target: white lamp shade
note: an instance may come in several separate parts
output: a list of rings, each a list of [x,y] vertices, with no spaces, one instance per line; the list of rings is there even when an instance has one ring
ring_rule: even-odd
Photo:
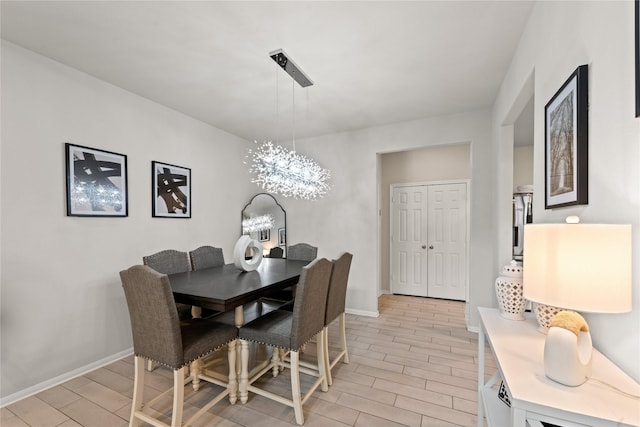
[[[632,297],[632,258],[631,225],[591,224],[527,224],[524,231],[523,292],[526,299],[543,304],[586,312],[621,313],[631,311]]]

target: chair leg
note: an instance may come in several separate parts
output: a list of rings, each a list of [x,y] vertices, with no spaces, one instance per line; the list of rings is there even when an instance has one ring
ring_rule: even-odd
[[[329,327],[325,326],[323,330],[323,335],[322,346],[324,355],[325,369],[326,376],[328,385],[332,385],[331,364],[329,357]]]
[[[316,342],[318,374],[321,379],[321,389],[323,392],[327,392],[329,383],[327,374],[329,370],[327,367],[329,365],[325,356],[325,343],[327,339],[327,328],[323,328],[316,337]]]
[[[248,341],[240,339],[240,349],[241,357],[240,355],[241,365],[239,383],[239,391],[240,399],[241,403],[245,404],[248,400],[248,368],[249,348]]]
[[[151,372],[152,371],[155,369],[155,365],[153,361],[149,360],[147,360],[147,371]]]
[[[184,377],[185,379],[184,367],[173,371],[174,382],[173,395],[173,406],[171,427],[181,427],[182,425],[183,410],[184,396]]]
[[[237,400],[238,390],[238,383],[236,369],[236,361],[237,357],[236,352],[236,345],[238,340],[232,340],[228,345],[228,360],[229,368],[228,381],[229,399],[231,404],[235,404]]]
[[[340,316],[339,320],[340,338],[342,346],[342,351],[344,351],[343,363],[348,364],[349,362],[349,355],[347,347],[346,330],[346,316],[344,312]]]
[[[143,401],[144,382],[145,370],[145,359],[136,356],[134,360],[134,385],[133,396],[129,426],[134,427],[140,426],[140,420],[135,415],[137,411],[142,411]]]
[[[292,399],[295,417],[297,424],[302,425],[304,424],[304,417],[302,409],[301,392],[300,386],[299,367],[299,355],[298,351],[291,350],[290,354],[291,376]]]

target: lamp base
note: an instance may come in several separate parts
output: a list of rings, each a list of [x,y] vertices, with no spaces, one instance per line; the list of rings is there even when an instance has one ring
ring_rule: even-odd
[[[574,332],[560,327],[552,326],[547,333],[544,350],[544,361],[545,375],[552,380],[565,385],[574,387],[582,384],[591,376],[592,354],[592,344],[591,337],[589,332],[579,332],[577,336]]]

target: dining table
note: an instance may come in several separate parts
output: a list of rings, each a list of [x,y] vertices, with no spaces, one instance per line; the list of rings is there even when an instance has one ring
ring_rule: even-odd
[[[220,266],[168,275],[175,302],[209,309],[220,312],[229,312],[234,311],[234,322],[237,327],[241,327],[244,323],[244,305],[268,296],[271,292],[283,289],[297,283],[303,268],[310,261],[292,260],[284,258],[263,258],[258,268],[252,271],[242,271],[233,263]],[[246,361],[248,357],[248,342],[240,340],[238,389],[241,402],[246,403],[248,396],[247,389],[249,374]],[[233,390],[235,382],[235,376],[231,371],[228,380]],[[236,398],[236,393],[232,391],[230,395],[230,401],[235,404]],[[196,378],[199,368],[199,361],[191,367],[196,370]],[[194,379],[194,387],[197,391],[199,382]]]

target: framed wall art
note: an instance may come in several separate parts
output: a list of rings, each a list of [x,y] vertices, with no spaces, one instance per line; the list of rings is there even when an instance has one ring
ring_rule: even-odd
[[[279,228],[278,231],[278,238],[279,240],[278,245],[281,246],[286,246],[286,229],[284,228]]]
[[[578,67],[545,106],[545,210],[565,206],[587,204],[588,200],[588,65],[583,65]]]
[[[67,216],[123,217],[128,216],[127,169],[127,155],[86,147],[65,142],[66,166]]]
[[[636,8],[635,12],[636,18],[636,28],[634,33],[636,41],[635,46],[636,44],[636,117],[640,117],[640,0],[635,0]]]
[[[267,241],[269,241],[271,238],[270,233],[270,229],[266,229],[258,231],[258,240],[262,242]]]
[[[191,218],[191,169],[159,162],[152,160],[152,217],[180,218]]]

